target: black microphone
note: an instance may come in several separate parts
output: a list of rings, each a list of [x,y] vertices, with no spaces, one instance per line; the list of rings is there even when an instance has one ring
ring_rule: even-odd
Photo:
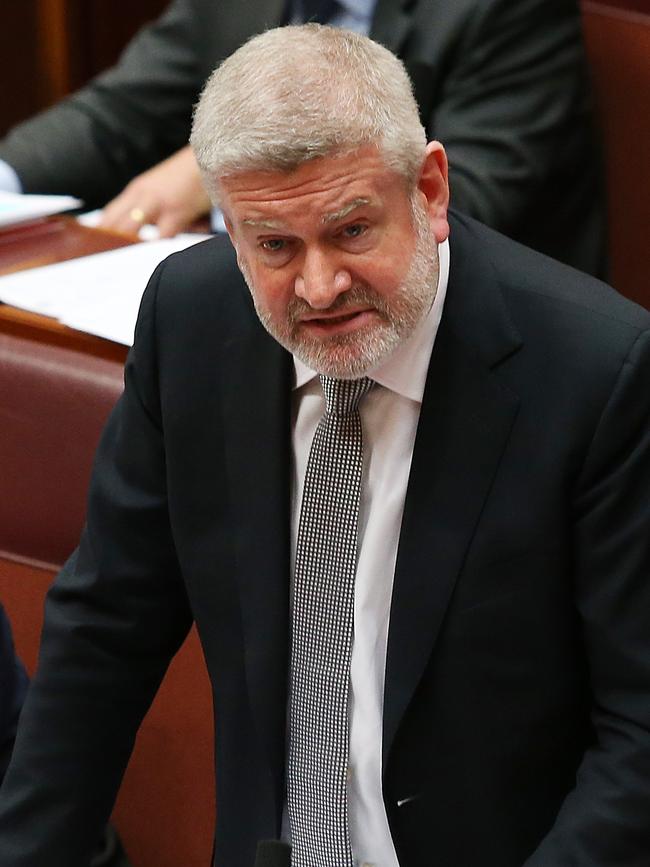
[[[254,867],[290,867],[291,857],[291,846],[287,843],[277,840],[265,840],[258,842]]]

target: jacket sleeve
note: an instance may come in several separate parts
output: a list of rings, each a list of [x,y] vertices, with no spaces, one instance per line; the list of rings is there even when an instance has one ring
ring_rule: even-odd
[[[0,785],[4,776],[12,750],[19,716],[27,689],[28,681],[27,675],[22,664],[15,654],[10,625],[4,609],[0,603]]]
[[[14,128],[0,144],[0,158],[16,169],[25,193],[64,193],[78,196],[89,206],[102,205],[119,192],[132,177],[158,162],[186,144],[189,136],[192,107],[203,83],[198,54],[201,44],[201,18],[194,13],[194,0],[174,0],[162,16],[140,31],[128,46],[117,64],[67,99]]]
[[[48,592],[38,668],[25,704],[13,755],[0,796],[0,859],[5,867],[86,867],[108,817],[139,727],[171,659],[190,628],[191,615],[172,540],[167,504],[164,448],[156,386],[154,304],[157,279],[155,274],[145,292],[134,346],[127,363],[125,391],[107,423],[96,458],[89,496],[87,523],[79,546]]]
[[[639,867],[647,862],[650,849],[650,507],[650,406],[648,384],[650,372],[650,332],[643,332],[626,357],[601,418],[582,469],[574,501],[575,606],[580,620],[592,697],[591,722],[592,740],[577,771],[574,789],[567,795],[553,826],[524,867],[572,866],[579,867]]]
[[[495,0],[473,4],[471,14],[457,20],[459,31],[450,41],[438,92],[433,94],[427,124],[429,137],[443,141],[449,157],[452,206],[527,245],[594,274],[602,270],[604,210],[602,206],[599,150],[593,126],[579,11],[575,0]]]

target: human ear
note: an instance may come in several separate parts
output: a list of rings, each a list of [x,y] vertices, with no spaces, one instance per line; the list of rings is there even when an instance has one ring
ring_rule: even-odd
[[[417,186],[418,190],[422,193],[425,206],[429,216],[432,231],[437,243],[442,243],[449,236],[449,226],[447,216],[449,201],[448,164],[445,151],[441,143],[437,141],[431,141],[427,146]]]

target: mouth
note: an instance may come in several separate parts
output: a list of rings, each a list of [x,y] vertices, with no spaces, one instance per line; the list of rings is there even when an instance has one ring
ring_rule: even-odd
[[[374,310],[370,308],[365,308],[358,310],[346,311],[342,313],[323,314],[319,315],[310,314],[302,319],[300,323],[301,329],[312,335],[322,337],[346,334],[363,327],[373,321],[376,315]]]

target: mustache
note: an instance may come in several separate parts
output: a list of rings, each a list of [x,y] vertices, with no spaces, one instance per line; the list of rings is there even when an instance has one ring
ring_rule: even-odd
[[[382,296],[371,289],[363,286],[354,286],[337,297],[329,307],[318,312],[325,314],[339,314],[344,315],[346,311],[360,306],[360,305],[372,307],[381,315],[387,315],[387,306]],[[291,324],[297,324],[305,315],[314,311],[310,304],[303,298],[294,296],[287,305],[287,318]]]

